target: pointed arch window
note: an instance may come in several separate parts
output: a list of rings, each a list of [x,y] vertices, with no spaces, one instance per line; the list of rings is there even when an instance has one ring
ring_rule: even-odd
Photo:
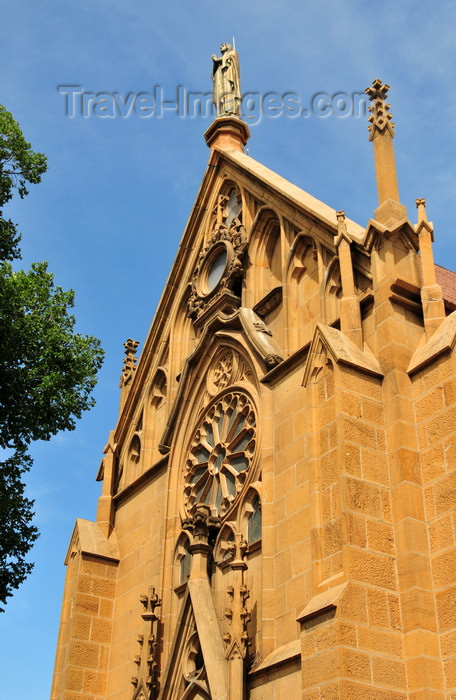
[[[251,503],[252,510],[247,522],[247,543],[252,544],[259,541],[262,536],[262,521],[261,502],[259,496],[255,495]]]

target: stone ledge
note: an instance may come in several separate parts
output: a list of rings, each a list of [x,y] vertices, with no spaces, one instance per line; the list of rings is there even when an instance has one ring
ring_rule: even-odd
[[[273,668],[293,662],[301,657],[301,641],[298,639],[281,646],[276,649],[272,652],[253,670],[249,674],[249,676],[255,676],[269,671]]]
[[[423,367],[430,363],[440,355],[453,349],[456,339],[456,312],[453,312],[443,320],[440,326],[425,345],[417,349],[412,356],[407,372],[410,375],[414,373]]]
[[[336,609],[340,599],[344,593],[348,586],[348,582],[344,582],[344,583],[314,596],[304,608],[297,618],[297,621],[303,625],[321,616],[326,616],[327,613]]]

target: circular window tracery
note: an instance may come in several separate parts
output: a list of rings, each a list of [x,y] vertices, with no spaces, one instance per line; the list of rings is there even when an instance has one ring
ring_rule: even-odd
[[[228,241],[219,241],[209,249],[202,262],[198,278],[197,286],[198,292],[201,297],[210,297],[216,290],[222,280],[225,279],[227,270],[230,262],[232,262],[234,254],[232,244]]]
[[[209,505],[213,515],[223,516],[235,501],[244,484],[254,456],[256,441],[256,418],[253,403],[247,395],[240,392],[229,392],[216,400],[207,410],[191,442],[185,472],[186,485],[184,495],[186,510],[191,511],[197,503]]]

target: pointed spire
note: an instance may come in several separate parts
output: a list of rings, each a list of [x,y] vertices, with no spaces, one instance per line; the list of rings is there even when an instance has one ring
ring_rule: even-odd
[[[386,101],[389,85],[376,78],[373,82],[371,87],[365,88],[371,102],[369,109],[369,140],[373,142],[379,206],[375,212],[375,218],[382,223],[389,225],[406,217],[406,209],[400,203],[393,143],[394,131],[394,125],[390,111],[390,106]]]
[[[441,287],[437,282],[436,278],[433,251],[433,228],[432,223],[428,221],[425,206],[426,203],[424,198],[416,199],[418,219],[415,229],[418,236],[422,274],[422,284],[421,295],[425,328],[427,338],[430,338],[445,318],[445,307]]]
[[[338,231],[334,241],[338,252],[342,289],[342,297],[340,303],[340,317],[341,331],[355,343],[361,349],[363,345],[361,315],[359,302],[356,291],[351,253],[351,239],[347,231],[345,211],[341,210],[336,212],[337,225]]]

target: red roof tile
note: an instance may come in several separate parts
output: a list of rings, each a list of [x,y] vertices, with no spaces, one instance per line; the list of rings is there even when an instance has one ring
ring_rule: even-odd
[[[456,273],[449,270],[436,264],[435,263],[436,282],[441,285],[444,300],[449,302],[450,305],[456,307]]]

